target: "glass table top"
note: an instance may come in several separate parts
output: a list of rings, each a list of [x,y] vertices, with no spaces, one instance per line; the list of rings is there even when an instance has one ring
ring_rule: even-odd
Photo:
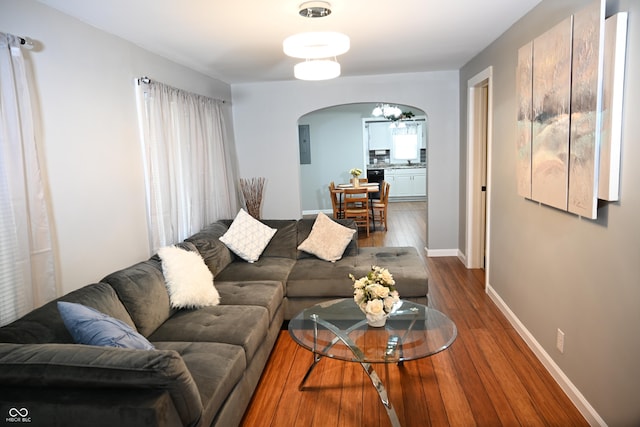
[[[451,345],[457,336],[457,329],[453,321],[441,312],[423,305],[402,300],[398,302],[389,316],[384,327],[372,327],[368,325],[364,314],[352,299],[339,299],[318,304],[304,310],[289,321],[288,329],[291,336],[297,343],[321,356],[348,361],[374,363],[391,363],[418,359],[438,353]]]

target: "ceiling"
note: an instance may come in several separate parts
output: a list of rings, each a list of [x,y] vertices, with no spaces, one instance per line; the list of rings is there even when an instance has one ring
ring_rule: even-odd
[[[150,51],[230,84],[294,79],[293,67],[299,60],[288,57],[282,52],[282,40],[293,34],[306,31],[340,31],[351,37],[351,50],[337,59],[342,68],[342,76],[350,76],[459,69],[541,1],[537,0],[349,0],[330,0],[333,14],[323,18],[303,18],[297,13],[302,0],[39,0],[39,1],[100,29],[118,36]]]

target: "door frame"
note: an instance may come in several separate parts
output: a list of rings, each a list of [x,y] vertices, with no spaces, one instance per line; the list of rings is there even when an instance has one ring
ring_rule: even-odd
[[[467,174],[466,197],[466,268],[482,268],[484,263],[486,280],[488,279],[490,262],[491,187],[492,117],[493,113],[492,94],[493,83],[492,78],[493,71],[491,66],[469,79],[467,86]],[[481,223],[482,213],[481,175],[482,169],[482,150],[479,146],[482,141],[478,134],[483,127],[480,118],[484,113],[481,109],[481,88],[487,85],[486,122],[486,187],[486,216],[484,231]],[[485,249],[481,248],[484,243]]]

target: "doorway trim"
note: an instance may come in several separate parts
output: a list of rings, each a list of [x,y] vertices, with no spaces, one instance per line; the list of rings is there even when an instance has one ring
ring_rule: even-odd
[[[491,66],[469,79],[467,86],[467,174],[466,197],[466,268],[485,268],[485,278],[489,278],[490,254],[490,232],[491,216],[490,212],[491,178],[492,114],[493,116],[492,95],[492,68]],[[486,214],[484,228],[482,222],[481,177],[483,157],[482,150],[479,146],[482,142],[478,134],[483,125],[479,120],[485,112],[479,104],[481,90],[485,85],[487,89],[486,118],[486,187]],[[486,249],[481,248],[484,243]]]

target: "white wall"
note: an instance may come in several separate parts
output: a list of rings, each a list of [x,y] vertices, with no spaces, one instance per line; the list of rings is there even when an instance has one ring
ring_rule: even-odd
[[[154,55],[122,40],[31,0],[0,0],[0,31],[33,38],[37,48],[26,53],[35,75],[35,91],[39,101],[35,107],[42,118],[40,148],[46,171],[45,177],[50,193],[61,289],[64,293],[99,280],[108,273],[147,258],[148,251],[144,185],[134,91],[134,78],[145,75],[176,87],[222,99],[230,99],[230,86]]]
[[[240,84],[232,85],[234,129],[242,177],[263,176],[267,178],[262,216],[273,218],[297,218],[301,217],[300,174],[297,121],[302,115],[329,106],[359,102],[391,102],[414,106],[424,111],[429,118],[428,191],[428,249],[452,250],[458,248],[459,136],[459,92],[457,71],[445,71],[360,77],[342,77],[334,80],[319,82],[294,81]]]
[[[358,167],[365,171],[363,138],[362,131],[362,106],[356,110],[353,104],[325,109],[308,114],[300,119],[299,124],[308,124],[310,128],[311,154],[311,164],[300,165],[301,183],[301,207],[303,213],[315,213],[320,210],[332,212],[331,200],[328,196],[328,184],[333,180],[336,184],[348,182],[351,177],[348,172],[351,168]]]
[[[515,170],[516,112],[515,73],[518,48],[589,4],[591,0],[545,0],[460,71],[460,87],[466,89],[467,80],[489,66],[493,66],[494,89],[492,180],[491,184],[490,285],[543,350],[551,363],[555,364],[577,389],[587,403],[583,408],[592,409],[611,427],[640,425],[640,253],[640,146],[637,142],[640,131],[640,83],[637,78],[640,72],[640,1],[622,0],[610,3],[610,12],[629,11],[629,22],[623,124],[620,202],[606,204],[598,209],[598,220],[592,221],[525,200],[517,195]],[[466,135],[466,95],[462,89],[461,135]],[[565,332],[564,354],[556,350],[556,331],[558,327]],[[461,153],[466,152],[466,139],[461,138]]]

